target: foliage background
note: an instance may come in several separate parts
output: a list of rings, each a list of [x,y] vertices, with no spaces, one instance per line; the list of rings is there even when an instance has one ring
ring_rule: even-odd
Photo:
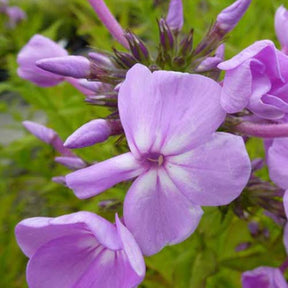
[[[67,43],[68,49],[71,53],[84,54],[91,48],[110,50],[111,46],[121,49],[101,24],[86,0],[31,0],[13,1],[9,2],[20,7],[27,12],[27,19],[13,30],[5,28],[5,17],[0,14],[0,120],[0,178],[0,287],[22,288],[27,287],[25,281],[25,267],[27,260],[16,244],[14,236],[14,226],[24,218],[36,216],[48,216],[53,217],[81,210],[97,212],[112,220],[116,208],[121,210],[121,205],[116,204],[104,210],[97,205],[98,201],[111,198],[121,201],[130,183],[120,184],[99,196],[88,200],[78,200],[70,190],[50,181],[51,177],[64,174],[69,171],[53,162],[55,152],[48,146],[42,143],[22,128],[21,121],[29,119],[41,122],[56,130],[64,140],[73,130],[89,120],[107,115],[108,110],[85,104],[83,96],[69,84],[64,83],[52,88],[42,89],[17,77],[16,57],[18,52],[34,34],[39,33],[57,41],[61,40]],[[247,228],[248,220],[241,220],[234,215],[231,209],[205,208],[206,213],[197,232],[181,244],[165,248],[161,253],[146,259],[147,267],[147,276],[141,287],[161,288],[240,287],[240,272],[262,265],[279,266],[285,259],[281,228],[270,219],[263,216],[263,210],[255,208],[248,219],[259,222],[261,228],[269,230],[269,237],[263,233],[252,239]],[[269,39],[276,41],[273,25],[273,17],[278,6],[286,3],[276,0],[253,0],[250,8],[228,39],[226,46],[226,58],[230,58],[245,47],[260,39]],[[153,0],[106,0],[108,5],[123,27],[128,28],[140,36],[156,52],[158,37],[156,19],[167,12],[168,0],[162,0],[156,8],[153,4]],[[188,32],[192,26],[195,30],[195,42],[197,42],[215,19],[219,11],[233,2],[232,0],[183,0],[185,17],[184,31]],[[106,159],[121,152],[123,147],[115,146],[115,139],[111,139],[104,145],[100,144],[76,152],[85,159],[97,161]],[[249,152],[252,158],[264,155],[260,140],[248,144]],[[235,247],[244,242],[251,242],[250,248],[240,252],[235,252]],[[265,169],[260,174],[267,179],[267,173]]]

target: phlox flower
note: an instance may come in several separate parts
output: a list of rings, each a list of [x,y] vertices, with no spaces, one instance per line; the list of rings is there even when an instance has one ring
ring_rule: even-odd
[[[257,116],[263,119],[282,121],[286,121],[288,110],[288,100],[287,96],[288,90],[288,57],[283,53],[275,48],[275,45],[270,40],[263,40],[254,43],[229,60],[218,65],[218,68],[226,71],[225,77],[223,83],[223,88],[221,96],[221,103],[224,109],[229,113],[235,113],[247,108]]]
[[[126,153],[77,171],[66,176],[67,185],[72,189],[79,198],[87,198],[98,194],[120,182],[137,177],[127,193],[124,203],[124,220],[127,227],[135,237],[144,254],[149,255],[156,253],[164,246],[181,242],[189,236],[195,230],[202,215],[202,211],[199,205],[221,205],[228,204],[239,195],[246,184],[250,175],[250,162],[243,141],[241,137],[215,131],[224,120],[225,114],[220,105],[221,86],[213,80],[203,76],[177,72],[159,71],[152,73],[144,65],[138,64],[128,71],[126,79],[120,87],[118,101],[120,118],[131,152]]]
[[[56,218],[38,217],[23,220],[16,227],[15,231],[18,243],[24,253],[30,258],[27,268],[27,281],[30,288],[69,288],[73,287],[78,288],[131,288],[135,287],[143,280],[145,273],[145,265],[140,249],[132,235],[116,216],[116,224],[111,223],[97,215],[89,212],[79,212],[68,215],[61,216]]]

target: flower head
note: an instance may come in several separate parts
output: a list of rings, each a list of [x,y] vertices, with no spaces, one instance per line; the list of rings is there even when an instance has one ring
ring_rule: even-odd
[[[288,57],[283,53],[275,48],[273,42],[266,40],[256,42],[229,60],[218,65],[218,68],[226,71],[221,98],[221,103],[224,109],[229,113],[235,113],[240,111],[245,108],[248,109],[260,118],[276,120],[282,120],[287,116],[288,108],[288,100],[286,96],[288,89],[288,72],[287,68],[288,62]]]
[[[116,224],[112,224],[99,216],[89,212],[80,212],[63,216],[55,218],[37,217],[24,220],[17,225],[15,231],[18,243],[24,253],[30,258],[27,268],[27,281],[30,288],[69,288],[73,287],[132,288],[136,286],[143,280],[145,273],[145,266],[143,258],[139,248],[132,235],[116,216]]]
[[[149,255],[156,253],[165,245],[178,243],[184,240],[195,230],[202,215],[202,210],[198,205],[223,205],[229,203],[239,195],[247,182],[250,174],[250,162],[242,138],[225,133],[214,133],[222,122],[225,116],[219,102],[221,87],[215,81],[203,76],[175,72],[159,71],[152,73],[143,65],[137,64],[128,73],[126,79],[119,89],[119,109],[120,117],[131,152],[110,159],[70,174],[66,178],[67,184],[79,198],[86,198],[100,193],[118,183],[138,176],[129,190],[124,203],[124,217],[127,227],[134,235],[144,254]]]

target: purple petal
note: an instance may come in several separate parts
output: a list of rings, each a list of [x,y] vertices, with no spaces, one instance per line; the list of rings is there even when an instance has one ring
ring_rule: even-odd
[[[166,21],[170,29],[174,29],[180,31],[182,28],[184,20],[183,13],[183,7],[182,0],[170,0],[169,8],[168,13],[166,19]]]
[[[136,179],[129,190],[124,203],[124,217],[127,228],[132,232],[144,255],[151,255],[157,253],[166,245],[172,245],[183,241],[192,234],[198,225],[203,212],[199,206],[194,205],[185,197],[180,192],[163,169],[157,171],[152,169],[147,172]]]
[[[55,157],[55,161],[69,168],[70,169],[74,170],[75,169],[79,169],[83,168],[87,166],[86,164],[81,158],[77,157],[71,157],[64,156],[60,157]]]
[[[68,236],[60,237],[44,244],[36,252],[31,258],[28,264],[27,271],[27,281],[30,288],[66,288],[77,287],[76,284],[86,272],[95,260],[95,258],[102,256],[104,250],[102,246],[99,247],[97,252],[97,247],[99,244],[93,236],[88,234],[84,235],[73,234]]]
[[[20,77],[30,81],[40,86],[47,87],[56,85],[60,82],[64,80],[64,78],[58,75],[48,72],[44,71],[36,66],[36,61],[45,58],[58,57],[65,56],[68,54],[66,50],[48,38],[40,35],[34,35],[30,40],[21,50],[18,55],[17,60],[19,67],[17,72]]]
[[[228,32],[232,30],[238,23],[248,8],[251,2],[251,0],[237,0],[231,5],[226,8],[218,14],[217,19],[217,24],[220,28],[220,29],[225,31]]]
[[[211,140],[193,150],[183,154],[174,156],[166,157],[167,162],[165,166],[167,172],[179,190],[189,199],[194,203],[199,205],[210,206],[226,205],[239,196],[247,183],[250,176],[251,168],[251,164],[242,137],[236,136],[231,134],[218,132],[214,134]]]
[[[93,213],[87,212],[79,212],[68,215],[61,216],[56,218],[38,217],[26,219],[22,221],[16,226],[15,231],[17,241],[24,254],[30,257],[44,244],[54,239],[75,234],[83,235],[87,235],[87,233],[92,233],[102,245],[111,249],[115,250],[121,247],[114,225]]]
[[[267,47],[271,47],[273,51],[275,49],[276,49],[274,44],[272,41],[268,40],[260,40],[262,41],[257,41],[253,44],[248,47],[232,58],[218,65],[218,68],[222,70],[230,70],[235,68],[244,62],[252,58],[258,54],[261,51]]]
[[[288,224],[286,223],[284,228],[283,239],[284,244],[286,252],[287,255],[288,253]],[[287,218],[288,212],[288,196],[287,196],[288,194],[286,189],[285,196],[284,204],[286,216]]]
[[[65,141],[64,146],[68,148],[80,148],[90,146],[97,143],[102,142],[103,142],[108,139],[108,138],[111,134],[111,128],[108,121],[103,119],[97,119],[89,122],[85,124],[76,130],[73,134],[69,136],[67,140]]]
[[[266,267],[262,266],[264,267],[259,267],[253,270],[244,272],[242,275],[242,287],[245,288],[287,288],[287,284],[285,279],[283,275],[279,269],[277,268],[270,267]]]
[[[275,16],[275,22],[274,22],[276,34],[279,41],[282,47],[282,48],[287,50],[288,46],[288,37],[287,33],[288,29],[288,12],[282,4],[277,10]]]
[[[123,225],[118,217],[118,215],[116,215],[116,225],[118,233],[122,242],[123,248],[126,254],[130,264],[132,268],[139,277],[144,277],[145,273],[145,263],[140,249],[133,236],[129,230]]]
[[[132,153],[126,153],[101,162],[100,162],[91,166],[74,172],[67,175],[66,178],[67,186],[73,190],[76,196],[82,199],[91,197],[100,193],[120,182],[128,180],[133,178],[137,176],[143,172],[146,168],[142,166],[140,162],[135,159]]]
[[[203,76],[176,72],[158,71],[152,74],[144,65],[137,64],[128,71],[125,82],[124,80],[119,92],[119,109],[121,121],[132,152],[135,156],[153,151],[159,151],[166,155],[180,153],[188,150],[204,142],[217,129],[224,119],[225,113],[220,105],[220,96],[221,88],[215,81]]]
[[[67,77],[80,78],[88,78],[90,74],[90,61],[86,58],[82,56],[66,56],[62,57],[58,57],[39,59],[41,60],[36,61],[36,65],[40,68],[46,71],[59,75]]]
[[[268,151],[267,163],[269,171],[269,175],[272,181],[279,186],[284,189],[288,189],[288,176],[287,178],[288,172],[288,138],[276,138],[273,142]]]

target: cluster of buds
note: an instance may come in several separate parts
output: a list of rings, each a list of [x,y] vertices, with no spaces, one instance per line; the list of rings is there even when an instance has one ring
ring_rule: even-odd
[[[89,0],[96,13],[115,39],[125,48],[125,52],[113,49],[113,53],[90,52],[87,57],[71,55],[62,47],[51,40],[39,35],[34,36],[18,55],[19,76],[40,86],[47,87],[67,81],[85,95],[85,101],[93,105],[107,106],[112,113],[105,119],[94,119],[80,127],[63,143],[55,131],[35,123],[24,121],[24,126],[39,139],[53,146],[61,154],[54,160],[72,169],[73,173],[53,179],[72,189],[78,198],[88,198],[99,194],[120,182],[135,179],[127,193],[123,205],[123,220],[116,213],[114,225],[94,213],[80,212],[52,219],[41,217],[24,220],[15,227],[18,243],[30,260],[27,272],[27,279],[30,287],[108,287],[133,288],[144,279],[145,269],[143,257],[158,253],[165,246],[182,242],[195,231],[203,214],[202,206],[221,206],[230,204],[241,219],[252,213],[251,207],[261,207],[282,225],[286,223],[288,200],[288,156],[282,151],[288,151],[288,103],[285,94],[288,89],[288,61],[286,40],[281,29],[287,26],[286,9],[280,6],[276,14],[276,31],[282,46],[282,52],[269,40],[258,41],[231,59],[224,62],[224,42],[227,34],[235,27],[246,11],[252,0],[238,0],[221,12],[211,28],[195,48],[193,42],[193,29],[186,35],[182,33],[183,19],[183,5],[181,0],[171,0],[167,16],[158,20],[159,34],[158,53],[154,55],[143,41],[131,31],[124,31],[102,0]],[[103,142],[113,135],[126,136],[128,152],[99,163],[82,161],[72,150]],[[287,287],[282,274],[286,268],[285,261],[280,268],[263,267],[243,274],[243,287]],[[249,159],[245,146],[251,137],[265,138],[266,159]],[[255,175],[267,163],[271,181],[265,181]],[[227,71],[222,83],[217,82],[221,71]],[[73,267],[72,277],[62,277],[66,274]],[[288,242],[287,227],[283,241]],[[113,204],[112,200],[99,206]],[[268,286],[275,281],[280,284]],[[263,272],[267,276],[263,283]],[[41,241],[35,240],[41,234]]]

